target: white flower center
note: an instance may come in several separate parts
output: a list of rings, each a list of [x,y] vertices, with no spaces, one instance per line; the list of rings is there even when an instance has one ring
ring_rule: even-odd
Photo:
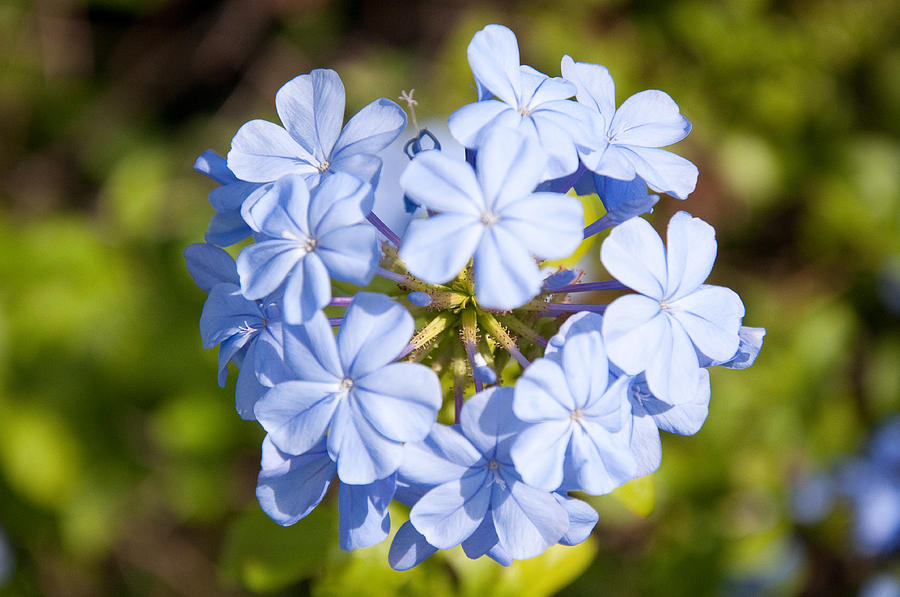
[[[482,214],[481,219],[482,224],[486,226],[486,227],[490,227],[497,223],[500,219],[498,215],[491,211],[487,211]]]

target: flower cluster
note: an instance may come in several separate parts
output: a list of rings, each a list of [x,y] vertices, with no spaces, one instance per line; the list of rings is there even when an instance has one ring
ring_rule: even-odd
[[[614,83],[605,67],[562,58],[561,77],[551,77],[520,63],[516,36],[504,26],[489,25],[475,35],[467,51],[478,99],[449,116],[449,131],[465,148],[465,156],[443,151],[434,134],[421,128],[405,148],[411,160],[398,181],[403,194],[393,199],[398,213],[414,212],[401,237],[373,209],[382,163],[379,156],[407,127],[403,109],[385,98],[372,102],[343,125],[344,88],[335,71],[318,69],[287,82],[275,95],[280,124],[255,119],[237,130],[226,160],[207,150],[194,166],[221,184],[209,194],[215,212],[205,242],[187,247],[186,264],[198,285],[210,293],[199,322],[205,348],[219,347],[219,384],[225,385],[229,361],[237,365],[236,407],[240,415],[266,429],[257,493],[262,508],[279,524],[294,524],[318,505],[337,476],[340,546],[348,550],[384,541],[390,531],[389,505],[394,499],[410,507],[409,519],[396,533],[388,558],[395,569],[411,568],[436,551],[460,545],[471,559],[486,555],[503,564],[537,555],[556,543],[573,545],[589,537],[598,513],[568,492],[602,495],[657,468],[661,460],[660,430],[685,435],[696,434],[707,416],[710,393],[708,366],[749,367],[759,352],[765,330],[741,326],[745,309],[737,293],[706,282],[718,250],[712,226],[681,211],[669,221],[666,244],[644,218],[663,192],[684,200],[695,188],[698,172],[694,164],[662,148],[685,138],[692,126],[669,95],[656,89],[640,92],[616,107]],[[588,237],[605,233],[599,257],[614,280],[583,282],[581,269],[549,268],[544,262],[570,257]],[[583,203],[570,192],[599,195],[607,211],[598,221],[584,222]],[[589,291],[614,293],[608,305],[572,302]],[[223,248],[250,237],[234,259]]]

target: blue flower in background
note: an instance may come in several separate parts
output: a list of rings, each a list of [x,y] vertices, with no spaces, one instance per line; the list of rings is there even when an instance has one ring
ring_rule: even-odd
[[[569,256],[583,240],[583,208],[577,199],[556,193],[533,193],[546,159],[534,140],[511,129],[499,128],[490,132],[479,147],[475,171],[467,162],[454,159],[438,151],[425,151],[416,156],[400,179],[404,192],[418,203],[438,213],[431,217],[412,221],[400,247],[400,256],[411,273],[430,283],[443,283],[453,279],[473,259],[476,295],[480,305],[495,309],[510,309],[524,304],[540,291],[543,277],[533,257],[555,259]]]
[[[324,438],[306,453],[296,456],[281,452],[267,435],[263,442],[261,464],[256,493],[261,507],[273,520],[284,526],[292,525],[306,516],[320,503],[335,476],[338,467],[328,454]],[[339,481],[338,494],[338,530],[340,547],[348,551],[377,544],[387,537],[390,527],[388,507],[394,495],[395,481],[393,475],[366,485],[351,485]]]
[[[279,449],[288,454],[300,455],[309,451],[327,434],[327,453],[337,464],[337,474],[344,483],[365,485],[393,474],[400,464],[403,443],[422,440],[429,432],[441,405],[441,389],[436,375],[428,367],[415,363],[394,363],[408,343],[414,328],[413,319],[404,308],[383,295],[359,292],[350,304],[336,340],[327,321],[321,313],[302,326],[286,326],[284,333],[284,358],[295,379],[277,384],[257,402],[254,411],[257,419]]]
[[[588,169],[598,174],[627,181],[639,176],[655,191],[669,194],[683,200],[695,189],[699,170],[690,161],[660,148],[681,141],[691,130],[691,123],[681,115],[677,105],[667,93],[657,90],[645,90],[630,97],[616,110],[615,85],[607,69],[600,65],[577,62],[567,55],[561,61],[561,70],[564,78],[577,86],[577,101],[590,109],[594,133],[589,144],[579,147],[580,158]]]
[[[281,360],[282,333],[279,297],[274,295],[258,301],[246,299],[240,291],[235,262],[224,250],[209,244],[196,244],[188,247],[185,252],[188,268],[198,285],[209,293],[200,318],[200,330],[204,348],[220,346],[218,384],[223,388],[227,379],[229,360],[239,366],[235,397],[236,410],[243,419],[254,420],[253,405],[266,389],[257,378],[261,363],[273,359]]]
[[[228,246],[241,241],[251,235],[252,231],[241,216],[241,207],[246,200],[263,186],[261,183],[253,183],[240,180],[227,168],[225,159],[212,150],[207,150],[196,159],[194,168],[222,185],[209,192],[209,200],[216,213],[212,216],[205,238],[208,243],[221,246]]]
[[[286,82],[276,94],[276,110],[284,127],[259,119],[248,122],[237,131],[227,158],[228,168],[241,180],[253,182],[271,182],[289,174],[300,175],[312,189],[321,179],[335,172],[346,172],[375,186],[382,162],[375,154],[389,145],[406,128],[406,115],[397,104],[385,98],[378,99],[367,105],[342,128],[345,98],[343,83],[335,71],[328,69],[317,69]]]
[[[641,293],[617,298],[606,311],[602,328],[609,359],[631,376],[644,372],[651,392],[662,400],[672,403],[696,396],[700,376],[698,351],[713,360],[726,361],[734,356],[740,344],[738,333],[744,313],[743,303],[738,295],[728,288],[703,284],[711,270],[717,251],[714,228],[685,212],[677,212],[670,221],[667,235],[668,251],[651,225],[641,218],[634,218],[614,228],[601,247],[601,260],[608,271],[623,284]]]
[[[274,292],[284,284],[284,319],[290,323],[300,323],[311,318],[331,301],[331,277],[359,285],[366,285],[374,274],[380,255],[375,229],[365,221],[366,214],[370,212],[373,199],[371,186],[349,175],[339,173],[328,178],[310,194],[302,178],[295,175],[286,176],[273,184],[271,190],[243,206],[244,219],[259,236],[257,242],[243,249],[236,260],[243,295],[251,299],[261,298]]]
[[[512,31],[500,25],[488,25],[474,36],[468,47],[468,58],[479,92],[477,102],[464,106],[451,114],[447,124],[455,138],[472,150],[480,144],[480,137],[485,131],[498,127],[513,127],[537,142],[549,158],[545,167],[536,173],[547,179],[559,178],[575,171],[579,165],[575,141],[580,139],[588,116],[586,110],[577,103],[569,100],[575,93],[575,87],[561,78],[552,78],[520,63],[517,38]],[[489,99],[492,95],[499,99]]]
[[[410,513],[410,524],[428,545],[445,550],[461,543],[468,557],[475,558],[494,550],[494,557],[500,561],[534,557],[562,539],[569,529],[569,511],[552,493],[535,488],[522,481],[510,457],[510,447],[523,425],[512,413],[512,388],[491,388],[476,395],[464,404],[459,427],[436,425],[426,441],[406,446],[400,476],[410,483],[431,486],[414,505]],[[392,551],[392,565],[398,567],[416,535],[407,530],[399,537],[403,544]],[[420,546],[413,551],[424,554],[429,551]]]
[[[644,180],[638,177],[626,181],[587,172],[575,186],[576,194],[581,195],[589,195],[596,192],[606,209],[606,214],[585,231],[585,237],[596,231],[622,223],[633,217],[642,215],[650,212],[659,199],[658,195],[648,193],[648,189]]]
[[[548,490],[581,490],[594,495],[604,494],[637,476],[637,461],[631,446],[633,430],[631,407],[628,397],[629,377],[623,376],[611,381],[601,330],[602,316],[586,312],[580,319],[581,325],[564,339],[562,347],[533,362],[516,383],[513,407],[516,416],[528,425],[520,433],[510,452],[517,470],[527,483]]]

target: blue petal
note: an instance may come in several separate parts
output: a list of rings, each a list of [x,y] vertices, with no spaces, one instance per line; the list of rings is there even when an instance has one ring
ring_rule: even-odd
[[[225,339],[220,345],[218,360],[218,369],[217,382],[220,387],[225,387],[228,375],[228,365],[229,361],[234,362],[239,368],[247,345],[253,337],[251,335],[241,334],[236,334]]]
[[[582,203],[576,198],[555,193],[533,193],[509,204],[501,212],[501,226],[514,234],[531,253],[543,259],[560,259],[568,257],[576,250],[583,240],[584,217]]]
[[[338,465],[338,475],[342,482],[359,485],[365,485],[392,474],[396,471],[400,464],[402,456],[402,444],[388,439],[376,431],[349,399],[340,401],[329,430],[327,444],[329,453]]]
[[[516,418],[512,410],[513,388],[495,386],[478,393],[467,400],[463,406],[460,417],[461,429],[463,433],[481,453],[488,457],[496,453],[499,460],[501,456],[499,448],[501,443],[510,444],[515,435],[524,429],[525,424]]]
[[[428,543],[440,549],[448,549],[457,545],[469,537],[479,526],[487,513],[491,498],[491,485],[488,481],[487,468],[475,470],[458,479],[453,480],[432,489],[415,504],[410,513],[410,521],[417,531],[424,535]]]
[[[193,166],[194,170],[207,176],[222,185],[227,185],[238,181],[237,177],[227,168],[226,161],[212,149],[208,149],[198,156]]]
[[[687,212],[679,211],[669,221],[667,232],[667,274],[668,278],[665,293],[666,302],[673,302],[697,290],[704,282],[711,272],[717,252],[717,246],[714,228],[701,219],[692,217]]]
[[[395,480],[393,476],[366,485],[352,485],[340,483],[338,495],[338,530],[340,547],[347,551],[372,546],[387,538],[390,528],[390,520],[388,508],[395,491]]]
[[[309,229],[314,237],[319,238],[333,231],[363,222],[371,210],[374,199],[372,186],[354,176],[341,172],[337,172],[325,178],[313,192],[309,204]]]
[[[671,152],[662,149],[623,145],[621,146],[610,146],[610,150],[618,150],[632,165],[635,172],[645,180],[650,188],[655,191],[669,194],[679,199],[685,199],[695,189],[699,173],[697,167],[690,161]]]
[[[226,251],[210,244],[202,243],[195,243],[187,247],[184,252],[187,268],[195,283],[200,288],[208,292],[218,283],[226,282],[238,285],[238,276],[234,260]]]
[[[566,54],[561,60],[561,72],[564,78],[576,85],[576,98],[582,104],[597,111],[603,120],[603,125],[602,133],[606,133],[616,111],[615,92],[614,82],[606,67],[590,63],[576,62]]]
[[[693,435],[699,431],[708,416],[708,410],[711,393],[708,370],[700,369],[697,391],[695,395],[673,405],[662,401],[651,394],[641,400],[641,406],[654,420],[660,430],[681,435]],[[649,387],[646,391],[649,395]]]
[[[241,281],[242,291],[247,298],[257,299],[265,297],[275,291],[284,282],[288,275],[304,257],[305,252],[302,246],[295,241],[272,240],[255,243],[244,248],[239,254],[237,260],[237,268]]]
[[[382,160],[375,155],[358,153],[356,154],[347,154],[345,153],[331,162],[331,166],[328,171],[323,174],[325,178],[332,176],[336,172],[341,172],[352,175],[362,181],[365,181],[373,186],[377,186],[379,181],[382,167]]]
[[[278,523],[285,526],[292,525],[309,514],[322,500],[335,475],[335,465],[328,456],[322,441],[303,455],[295,456],[280,452],[268,435],[262,442],[262,469],[259,474],[256,495],[263,511]]]
[[[507,491],[496,486],[492,497],[491,506],[494,524],[501,546],[513,559],[525,559],[539,555],[548,547],[558,542],[569,528],[569,515],[550,493],[529,486],[520,482],[513,482]]]
[[[591,151],[585,151],[582,147],[579,154],[585,166],[594,173],[621,180],[630,181],[638,174],[635,164],[635,155],[631,148],[623,146],[608,144],[604,146],[602,144]]]
[[[252,232],[243,219],[239,210],[224,212],[216,212],[211,219],[206,233],[204,238],[209,243],[220,246],[229,246],[237,243],[250,236]]]
[[[381,253],[375,229],[368,222],[333,230],[319,238],[315,253],[324,263],[333,278],[360,286],[365,286],[371,281],[380,261]]]
[[[512,564],[513,560],[499,543],[488,551],[487,555],[500,565],[508,567]]]
[[[567,459],[567,470],[566,489],[578,489],[592,495],[602,495],[608,493],[634,477],[637,469],[637,464],[631,452],[629,443],[630,433],[611,434],[600,426],[588,423],[573,434]],[[572,481],[577,483],[573,486],[567,486]]]
[[[255,420],[253,409],[256,403],[270,389],[258,381],[256,373],[257,355],[260,346],[258,341],[249,344],[241,367],[238,374],[235,391],[235,403],[236,411],[243,420]]]
[[[414,320],[405,308],[384,295],[366,292],[361,292],[356,294],[346,312],[344,320],[337,337],[337,345],[344,370],[355,380],[377,370],[394,361],[410,340],[414,329]]]
[[[567,338],[561,352],[562,366],[574,404],[574,408],[585,408],[606,392],[609,377],[608,362],[600,329],[591,329],[590,331],[573,334]]]
[[[324,437],[338,405],[338,384],[332,383],[301,381],[289,381],[274,386],[255,404],[254,413],[261,426],[269,433],[272,440],[279,449],[290,454],[303,454],[309,450]]]
[[[497,128],[516,128],[523,119],[522,115],[515,109],[503,102],[496,100],[485,100],[463,106],[452,113],[448,120],[448,126],[454,138],[461,144],[469,148],[474,148],[479,144],[482,132]]]
[[[476,163],[477,178],[483,193],[485,208],[499,214],[508,206],[531,194],[538,183],[547,161],[546,156],[536,141],[513,129],[497,128],[486,134],[479,145]]]
[[[255,369],[260,383],[266,387],[271,387],[284,381],[295,379],[295,374],[286,363],[284,359],[283,324],[278,321],[268,320],[266,326],[260,332],[255,343],[257,344],[256,353],[256,365]]]
[[[405,444],[404,449],[403,462],[399,470],[400,476],[411,483],[434,486],[459,478],[471,467],[484,458],[465,437],[455,428],[435,423],[425,441]]]
[[[311,228],[308,219],[310,197],[305,180],[300,175],[288,175],[269,185],[261,188],[260,192],[252,194],[242,206],[242,216],[250,227],[274,239],[305,239],[310,233]]]
[[[319,162],[326,160],[331,153],[340,132],[343,121],[345,98],[344,87],[337,73],[329,69],[316,69],[307,74],[298,76],[284,84],[277,93],[275,101],[278,115],[290,135],[310,153]]]
[[[587,539],[599,519],[598,513],[588,504],[580,500],[559,494],[555,492],[554,496],[559,504],[564,507],[569,517],[569,528],[559,542],[564,545],[571,546],[581,543]]]
[[[541,291],[542,276],[533,256],[517,237],[513,231],[506,228],[501,219],[500,223],[486,229],[474,254],[473,262],[477,302],[484,308],[501,310],[509,310],[522,306]]]
[[[303,325],[284,327],[284,351],[286,364],[297,374],[298,378],[306,381],[339,382],[344,376],[332,330],[324,314],[320,312]]]
[[[379,433],[392,440],[404,442],[414,442],[424,440],[434,424],[441,405],[441,387],[438,378],[431,369],[421,364],[404,362],[390,364],[358,379],[351,393],[351,397],[360,411]]]
[[[642,218],[633,218],[613,228],[601,248],[601,261],[608,271],[618,280],[627,286],[645,295],[659,300],[663,299],[667,283],[667,270],[666,255],[662,240],[650,224]]]
[[[262,327],[263,319],[256,302],[246,299],[240,292],[239,288],[233,284],[227,283],[221,283],[213,287],[204,305],[200,320],[200,331],[204,348],[211,348],[221,343],[226,339],[237,334],[248,336],[255,330]]]
[[[318,172],[315,160],[306,149],[296,142],[285,129],[273,123],[257,119],[244,124],[236,133],[227,157],[228,168],[240,179],[251,182],[270,182],[292,173],[307,175]]]
[[[284,303],[283,308],[285,321],[292,324],[298,324],[309,320],[321,309],[325,307],[331,299],[331,282],[327,268],[319,257],[317,251],[305,255],[300,261],[287,278],[284,294]]]
[[[411,273],[425,281],[435,284],[441,284],[455,278],[472,257],[482,238],[485,229],[476,215],[464,214],[439,214],[428,218],[412,220],[403,239],[399,255]]]
[[[603,334],[606,348],[609,359],[629,375],[636,375],[647,368],[669,328],[666,318],[657,300],[639,295],[625,295],[615,300],[606,310],[603,321]]]
[[[234,183],[221,186],[211,190],[208,197],[211,205],[218,212],[234,210],[239,210],[244,201],[249,197],[262,189],[264,190],[268,185],[262,185],[258,183],[253,183],[238,181]]]
[[[567,419],[577,407],[570,392],[565,374],[559,364],[548,359],[540,358],[532,362],[514,386],[513,408],[517,417],[526,422],[538,422]]]
[[[511,106],[519,107],[520,61],[516,36],[509,28],[499,25],[488,25],[474,35],[467,49],[468,61],[476,80],[482,86]]]
[[[331,156],[336,160],[349,155],[362,153],[373,154],[383,150],[399,136],[406,126],[406,116],[404,111],[394,102],[385,98],[379,98],[370,103],[361,110],[349,121],[340,135]]]
[[[619,224],[637,216],[650,212],[659,199],[658,195],[648,193],[646,182],[638,176],[630,181],[624,181],[604,176],[594,175],[592,177],[597,193],[601,199],[607,211],[607,218],[614,224]]]
[[[528,65],[521,65],[520,70],[520,93],[522,107],[530,111],[538,108],[547,103],[571,98],[577,92],[574,84],[560,77],[550,77]]]
[[[542,180],[561,178],[574,172],[578,167],[579,159],[576,147],[576,139],[571,129],[577,126],[577,122],[571,121],[567,115],[555,112],[548,107],[537,110],[527,117],[523,118],[518,129],[538,141],[542,150],[546,153],[548,158],[545,169],[539,174]],[[577,103],[565,101],[570,105],[580,107]],[[553,102],[554,105],[566,102]]]
[[[395,536],[389,551],[388,560],[390,565],[394,570],[403,571],[413,568],[438,550],[434,547],[427,543],[424,536],[414,529],[411,523],[407,521],[400,528]]]
[[[428,150],[417,155],[402,174],[400,183],[404,193],[417,203],[435,211],[473,215],[480,217],[486,206],[482,191],[472,167],[466,162],[452,158],[440,151]]]
[[[605,391],[598,392],[596,388],[592,388],[590,400],[583,407],[583,420],[603,427],[605,431],[613,434],[628,432],[630,425],[630,405],[628,399],[628,389],[630,382],[630,376],[620,376],[613,381]]]
[[[645,416],[636,416],[633,420],[633,428],[630,445],[631,453],[636,461],[637,467],[634,473],[634,477],[640,477],[650,474],[658,469],[661,463],[662,455],[661,442],[657,425],[653,418]]]
[[[739,332],[741,321],[744,315],[744,306],[739,296],[732,290],[719,286],[703,285],[696,291],[671,304],[671,316],[681,324],[695,346],[706,356],[716,361],[725,361],[734,356],[738,349],[740,342]]]
[[[670,145],[683,139],[691,130],[691,123],[680,114],[678,106],[668,94],[659,90],[646,90],[633,95],[624,101],[616,112],[609,129],[611,143],[654,148]]]
[[[499,540],[494,527],[492,516],[485,516],[482,522],[476,530],[466,539],[461,544],[466,555],[471,559],[476,559],[484,555],[497,544]]]
[[[649,387],[654,394],[663,400],[672,403],[694,395],[699,381],[699,361],[693,345],[685,329],[679,321],[664,315],[666,327],[646,368],[646,374]]]
[[[510,454],[517,471],[525,482],[532,486],[549,491],[555,490],[562,484],[564,473],[564,463],[572,432],[572,423],[567,412],[565,417],[551,421],[538,423],[530,426],[520,433],[511,447]]]
[[[726,361],[722,362],[709,359],[701,359],[701,366],[721,366],[734,369],[746,369],[753,365],[763,345],[763,339],[766,333],[765,328],[741,326],[739,330],[739,334],[740,344],[737,352],[733,357]]]

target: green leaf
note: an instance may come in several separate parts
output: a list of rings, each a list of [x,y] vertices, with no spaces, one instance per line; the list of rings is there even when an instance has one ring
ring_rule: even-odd
[[[597,551],[592,537],[578,545],[570,547],[557,544],[551,547],[541,555],[528,560],[516,561],[509,567],[503,567],[485,556],[474,561],[467,558],[461,548],[456,548],[447,553],[446,557],[460,579],[460,595],[464,597],[481,597],[488,594],[494,597],[543,597],[555,594],[583,573],[589,566]]]
[[[653,511],[655,504],[655,484],[652,475],[649,475],[633,480],[613,491],[611,495],[624,505],[631,512],[641,517],[646,517]]]
[[[320,505],[304,519],[289,527],[281,527],[256,507],[239,516],[228,529],[221,561],[225,573],[253,592],[275,592],[299,581],[319,574],[323,568],[329,553],[328,546],[333,544],[337,536],[336,519],[333,509]]]

